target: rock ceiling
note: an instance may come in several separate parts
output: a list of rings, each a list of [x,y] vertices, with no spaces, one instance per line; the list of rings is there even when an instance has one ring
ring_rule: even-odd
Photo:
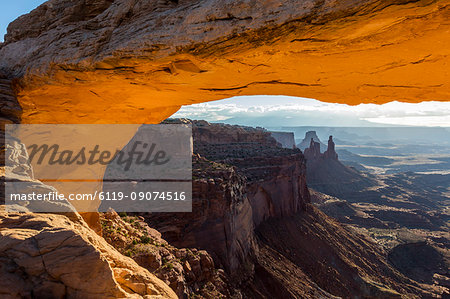
[[[9,78],[13,78],[14,91],[23,110],[22,123],[151,123],[158,122],[174,113],[182,105],[227,98],[232,96],[260,94],[302,96],[329,102],[354,104],[365,103],[379,104],[395,100],[409,102],[450,100],[449,64],[450,42],[450,1],[362,0],[288,0],[282,1],[272,0],[256,1],[252,0],[154,1],[132,0],[51,0],[11,23],[4,43],[0,45],[0,70]]]

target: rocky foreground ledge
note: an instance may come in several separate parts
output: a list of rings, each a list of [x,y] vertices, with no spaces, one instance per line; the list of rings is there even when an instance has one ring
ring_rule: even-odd
[[[131,259],[122,255],[86,225],[81,218],[78,223],[70,220],[65,216],[49,214],[16,214],[0,212],[0,278],[0,297],[5,298],[178,298],[174,291],[166,284]]]

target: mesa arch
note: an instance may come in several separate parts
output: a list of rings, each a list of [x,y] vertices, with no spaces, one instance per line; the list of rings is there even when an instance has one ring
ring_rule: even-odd
[[[449,101],[450,0],[387,0],[315,0],[267,0],[261,1],[239,0],[226,1],[214,0],[145,1],[141,0],[51,0],[10,24],[4,43],[0,45],[0,70],[4,75],[3,83],[11,79],[15,96],[23,111],[21,117],[22,123],[156,123],[171,115],[183,105],[226,98],[237,95],[278,94],[315,98],[322,101],[353,104],[364,103],[383,103],[394,100],[408,102]]]

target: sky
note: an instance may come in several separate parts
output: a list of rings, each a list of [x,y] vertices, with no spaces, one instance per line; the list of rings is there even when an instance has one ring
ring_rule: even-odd
[[[4,37],[8,24],[14,20],[18,17],[29,12],[44,2],[46,0],[1,0],[0,9],[0,42],[4,41]]]
[[[438,102],[434,101],[415,103],[390,102],[382,105],[370,104],[362,104],[354,106],[321,102],[313,99],[284,96],[242,96],[223,100],[191,105],[182,107],[173,117],[180,117],[194,119],[202,119],[212,122],[220,122],[253,126],[271,127],[280,126],[411,126],[435,126],[450,127],[450,102]]]

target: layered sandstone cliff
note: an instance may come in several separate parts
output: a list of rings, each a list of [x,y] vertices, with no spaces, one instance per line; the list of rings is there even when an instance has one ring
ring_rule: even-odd
[[[295,142],[294,133],[292,132],[276,132],[272,131],[271,134],[272,137],[280,143],[282,147],[287,148],[293,149],[296,147]]]
[[[147,215],[146,219],[163,233],[164,237],[170,242],[180,247],[199,247],[208,250],[220,265],[235,275],[240,271],[244,271],[243,267],[256,250],[254,230],[259,224],[267,219],[292,215],[302,210],[309,201],[309,195],[306,185],[304,157],[299,150],[281,148],[271,134],[263,129],[207,123],[203,121],[193,121],[194,150],[195,154],[193,162],[193,212],[187,214]]]
[[[193,200],[191,213],[171,213],[144,215],[148,223],[162,233],[164,238],[177,247],[199,248],[207,250],[213,257],[217,265],[226,269],[228,273],[236,271],[243,265],[254,248],[255,244],[254,238],[251,206],[244,192],[245,180],[233,168],[201,158],[194,157],[193,171]]]

